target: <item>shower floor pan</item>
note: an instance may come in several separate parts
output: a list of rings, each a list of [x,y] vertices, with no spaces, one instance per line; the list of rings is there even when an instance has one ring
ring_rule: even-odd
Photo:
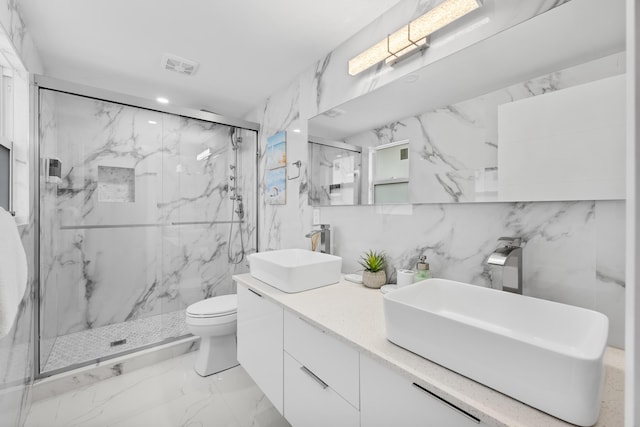
[[[173,312],[82,331],[58,337],[55,339],[48,358],[41,366],[41,373],[51,373],[76,366],[85,363],[100,360],[105,358],[165,341],[169,339],[181,337],[189,334],[185,321],[185,310],[179,310]]]

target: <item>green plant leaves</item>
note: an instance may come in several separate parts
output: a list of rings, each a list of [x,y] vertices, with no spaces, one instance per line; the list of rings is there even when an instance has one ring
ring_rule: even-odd
[[[385,268],[385,256],[383,252],[378,252],[370,250],[362,254],[358,263],[366,270],[375,273]]]

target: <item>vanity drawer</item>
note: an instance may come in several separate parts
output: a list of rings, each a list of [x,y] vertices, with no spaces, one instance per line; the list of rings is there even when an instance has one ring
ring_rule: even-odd
[[[303,320],[285,309],[284,316],[284,350],[300,363],[312,371],[355,408],[359,408],[359,352],[330,335]]]
[[[433,426],[442,427],[489,427],[478,419],[451,403],[433,394],[418,384],[413,382],[367,356],[361,355],[361,383],[362,387],[361,402],[361,427],[385,427],[392,426],[415,427]]]
[[[288,353],[284,351],[284,385],[285,389],[284,408],[284,416],[293,427],[325,427],[329,426],[352,427],[360,427],[360,415],[357,409],[350,404],[330,387],[320,377],[291,357]]]

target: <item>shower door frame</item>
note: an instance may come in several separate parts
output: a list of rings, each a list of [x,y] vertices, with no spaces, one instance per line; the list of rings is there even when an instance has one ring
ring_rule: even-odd
[[[33,376],[34,380],[44,378],[94,363],[95,359],[83,364],[75,364],[64,368],[42,373],[40,363],[40,305],[41,301],[40,262],[40,239],[41,233],[40,208],[42,161],[40,157],[40,89],[45,89],[96,100],[110,102],[127,106],[219,124],[256,132],[255,172],[256,200],[255,226],[256,240],[256,248],[259,248],[259,193],[258,189],[259,177],[259,157],[260,125],[254,122],[222,116],[211,112],[171,105],[161,104],[155,101],[111,91],[57,79],[37,74],[33,74],[30,81],[31,115],[30,131],[32,143],[32,177],[34,192],[33,198],[34,210],[34,253],[33,320],[34,324],[33,333],[34,350]],[[128,350],[99,359],[101,361],[129,354],[164,343],[162,342]]]

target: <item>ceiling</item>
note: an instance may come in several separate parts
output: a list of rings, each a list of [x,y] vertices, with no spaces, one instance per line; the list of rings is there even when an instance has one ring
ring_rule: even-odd
[[[175,105],[212,111],[230,117],[241,117],[260,105],[266,98],[286,86],[299,74],[394,5],[399,0],[189,0],[185,1],[163,0],[19,0],[18,6],[39,53],[47,76],[151,99],[164,95]],[[164,53],[172,54],[200,63],[194,76],[187,76],[163,69],[160,64]]]

